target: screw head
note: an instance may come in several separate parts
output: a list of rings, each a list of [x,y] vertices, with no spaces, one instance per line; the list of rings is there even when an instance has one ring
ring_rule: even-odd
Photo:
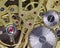
[[[0,11],[4,11],[5,10],[2,6],[0,9]]]
[[[13,12],[14,10],[14,8],[11,8],[10,11]]]

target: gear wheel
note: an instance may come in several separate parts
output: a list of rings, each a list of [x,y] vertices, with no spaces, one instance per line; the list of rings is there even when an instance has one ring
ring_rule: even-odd
[[[6,48],[4,47],[9,48],[59,48],[60,47],[59,43],[60,45],[60,36],[59,32],[60,28],[60,0],[0,0],[0,43],[1,45],[0,46],[3,46],[0,48]]]
[[[53,47],[56,42],[56,38],[53,32],[49,29],[45,27],[38,27],[34,29],[33,29],[30,35],[29,36],[29,41],[32,48],[53,48]]]

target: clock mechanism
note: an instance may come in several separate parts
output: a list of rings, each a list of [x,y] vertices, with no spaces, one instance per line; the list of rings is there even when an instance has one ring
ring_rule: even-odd
[[[60,0],[0,0],[0,48],[60,48]]]

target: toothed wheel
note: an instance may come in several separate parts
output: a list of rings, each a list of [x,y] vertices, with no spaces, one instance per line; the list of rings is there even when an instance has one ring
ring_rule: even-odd
[[[25,8],[25,10],[31,10],[37,7],[38,5],[38,2],[32,2],[28,4]],[[33,5],[37,5],[36,7]]]
[[[56,42],[56,38],[53,32],[49,29],[45,27],[39,26],[41,27],[38,27],[32,30],[31,34],[29,36],[29,42],[31,46],[31,48],[53,48],[53,46],[54,46]]]
[[[6,48],[4,47],[9,48],[60,48],[60,0],[0,0],[0,48]]]

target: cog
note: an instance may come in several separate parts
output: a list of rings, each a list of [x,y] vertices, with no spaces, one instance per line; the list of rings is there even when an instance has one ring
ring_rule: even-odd
[[[6,47],[7,48],[54,48],[52,47],[56,48],[54,47],[59,48],[60,47],[59,44],[60,44],[59,40],[60,42],[60,31],[59,33],[60,29],[60,21],[59,23],[60,19],[60,0],[0,0],[0,41],[1,45],[0,46],[4,46],[0,48],[2,48]]]

